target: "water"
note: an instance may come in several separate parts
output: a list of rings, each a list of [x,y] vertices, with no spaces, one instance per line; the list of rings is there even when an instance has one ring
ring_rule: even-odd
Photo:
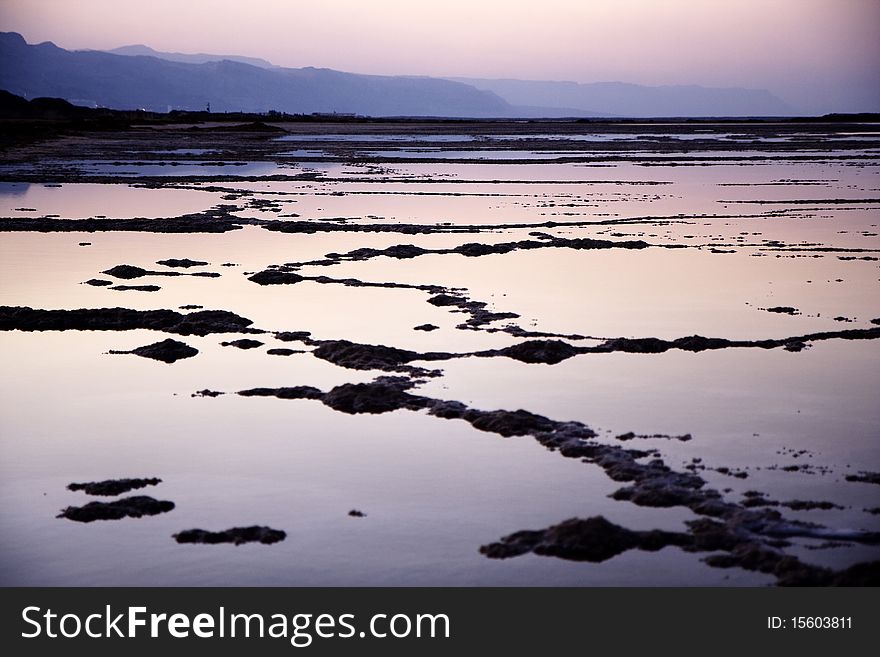
[[[3,183],[0,187],[0,216],[15,217],[35,217],[51,215],[72,219],[82,219],[101,216],[113,218],[164,217],[200,212],[209,208],[217,201],[214,197],[194,189],[189,190],[173,189],[149,189],[122,184],[116,185],[104,185],[92,183],[42,184],[20,183]]]
[[[794,161],[770,147],[757,149],[771,158],[742,164],[696,160],[674,167],[642,167],[651,146],[601,166],[533,162],[528,164],[328,162],[283,165],[289,141],[403,143],[436,142],[436,157],[457,158],[454,142],[529,139],[576,142],[600,149],[636,139],[628,134],[407,134],[404,128],[385,135],[313,134],[267,139],[260,159],[227,166],[189,158],[236,150],[224,134],[185,149],[163,142],[158,163],[126,162],[117,144],[105,142],[106,159],[65,157],[5,167],[0,190],[0,218],[169,218],[227,205],[234,215],[265,221],[348,221],[340,225],[446,226],[428,234],[360,231],[281,233],[255,225],[224,233],[82,232],[0,232],[0,305],[55,309],[95,308],[172,309],[188,304],[232,311],[271,331],[311,331],[313,337],[464,354],[522,342],[503,332],[458,329],[467,316],[429,304],[426,291],[313,282],[259,287],[246,276],[274,264],[305,263],[333,253],[406,244],[439,251],[471,242],[489,244],[546,239],[538,235],[649,242],[643,250],[545,248],[474,257],[436,253],[409,259],[382,257],[300,268],[302,275],[457,288],[496,311],[520,315],[488,325],[588,336],[571,344],[593,345],[618,336],[673,339],[694,334],[750,341],[869,326],[880,314],[879,162],[865,133],[763,134],[738,126],[731,132],[672,134],[677,140],[749,138],[756,143],[799,136],[813,141],[863,137],[866,149],[842,149],[836,161]],[[108,351],[129,350],[170,336],[152,331],[0,331],[0,492],[0,582],[7,585],[629,585],[764,585],[774,578],[740,569],[717,570],[678,548],[627,552],[598,565],[530,555],[504,560],[486,559],[477,549],[513,532],[598,515],[631,529],[683,531],[695,514],[684,507],[647,508],[608,497],[620,487],[598,467],[548,451],[529,436],[506,438],[416,411],[347,415],[310,400],[190,396],[205,388],[231,393],[247,388],[309,385],[323,389],[370,381],[384,372],[344,369],[311,355],[309,346],[259,334],[263,347],[246,351],[220,345],[241,335],[173,336],[200,350],[198,356],[169,364]],[[781,512],[787,517],[832,527],[880,531],[876,485],[845,480],[848,474],[880,471],[879,355],[877,340],[832,339],[794,353],[781,349],[737,348],[703,352],[583,354],[553,365],[474,357],[414,364],[443,370],[413,392],[482,409],[525,409],[554,419],[582,421],[610,445],[620,433],[692,435],[692,440],[638,439],[627,446],[656,449],[670,467],[681,470],[698,457],[709,469],[698,473],[729,501],[757,489],[773,499],[829,501],[841,509]],[[60,509],[91,499],[64,489],[69,482],[145,476],[162,477],[162,484],[134,492],[176,502],[174,511],[154,517],[82,524],[55,517]],[[159,285],[157,292],[119,291],[82,283],[121,263],[169,272],[157,260],[186,257],[210,263],[184,271],[221,273],[219,278],[152,276],[119,283]],[[272,546],[178,546],[170,534],[194,527],[216,530],[255,524],[286,530],[287,540]],[[876,548],[855,543],[816,550],[821,542],[798,538],[788,551],[806,562],[839,569],[878,556]],[[70,182],[59,170],[108,177],[100,182]],[[284,358],[265,353],[272,346],[306,350]],[[500,160],[518,151],[467,151]],[[176,178],[219,175],[219,182],[195,183]],[[770,313],[772,306],[794,306],[799,315]],[[267,179],[307,172],[311,180]],[[425,322],[439,327],[430,333],[412,329]],[[132,178],[162,176],[148,187]],[[742,480],[713,468],[747,472]],[[529,152],[558,157],[552,147]]]
[[[425,134],[345,134],[321,133],[319,134],[290,134],[276,138],[277,141],[287,141],[302,142],[311,141],[334,142],[411,142],[415,141],[428,142],[454,142],[482,140],[487,138],[483,136],[459,134],[461,135]]]

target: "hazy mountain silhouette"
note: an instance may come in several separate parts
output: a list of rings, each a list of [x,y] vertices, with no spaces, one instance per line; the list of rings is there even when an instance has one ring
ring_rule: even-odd
[[[200,64],[217,61],[228,60],[263,68],[277,68],[276,66],[264,59],[234,55],[217,55],[202,53],[193,54],[161,52],[142,44],[136,44],[119,47],[105,52],[113,54],[131,56],[151,56],[166,60],[185,63]]]
[[[514,80],[448,79],[424,77],[360,75],[327,69],[278,67],[265,60],[225,55],[164,53],[142,45],[121,47],[114,52],[64,50],[49,42],[29,46],[18,33],[0,33],[0,88],[27,98],[58,97],[80,105],[125,109],[144,109],[162,112],[172,109],[203,110],[209,103],[213,111],[234,112],[349,113],[373,116],[519,117],[676,116],[765,116],[793,114],[792,109],[765,90],[715,89],[695,86],[651,87],[620,83],[586,84]]]
[[[693,85],[681,86],[647,86],[617,82],[588,83],[494,79],[449,78],[496,94],[514,106],[534,106],[563,107],[609,115],[637,117],[732,116],[789,116],[796,113],[794,109],[766,90],[735,88],[711,88]]]
[[[355,75],[326,69],[305,68],[297,69],[276,68],[268,69],[228,60],[196,64],[170,61],[150,56],[125,56],[96,51],[66,51],[49,42],[31,46],[17,33],[0,33],[0,88],[27,98],[43,96],[63,98],[81,105],[126,109],[141,108],[157,111],[172,109],[201,110],[210,102],[212,110],[260,112],[275,110],[293,113],[333,112],[383,116],[457,116],[480,117],[511,115],[510,106],[495,95],[464,84],[441,79]]]
[[[565,82],[492,79],[448,78],[477,88],[493,92],[512,106],[506,116],[537,117],[609,117],[619,116],[761,116],[792,115],[795,111],[783,101],[764,90],[737,88],[709,88],[695,85],[679,86],[646,86],[617,82],[584,84]],[[266,60],[231,55],[166,53],[156,51],[146,46],[137,45],[118,48],[107,52],[129,55],[149,55],[169,60],[196,63],[227,60],[247,63],[265,68],[278,68]]]

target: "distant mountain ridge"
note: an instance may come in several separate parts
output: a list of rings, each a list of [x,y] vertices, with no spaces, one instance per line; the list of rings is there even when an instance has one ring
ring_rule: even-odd
[[[198,64],[165,60],[154,56],[117,55],[98,51],[68,51],[48,42],[31,46],[17,33],[0,33],[0,88],[27,98],[58,97],[80,105],[125,109],[144,109],[162,112],[170,109],[203,110],[209,104],[214,111],[266,112],[272,110],[293,113],[352,113],[375,116],[441,116],[478,118],[510,115],[513,108],[492,93],[477,90],[471,86],[443,79],[357,75],[325,69],[305,68],[298,69],[276,68],[268,69],[226,59]]]
[[[766,90],[738,88],[713,88],[694,85],[664,86],[648,86],[617,82],[580,83],[561,81],[540,81],[509,79],[481,79],[456,77],[449,79],[471,85],[479,89],[493,92],[513,106],[529,106],[566,107],[575,110],[585,110],[607,116],[612,115],[633,117],[748,116],[790,116],[796,113],[794,109]]]
[[[0,88],[27,98],[60,97],[78,105],[163,112],[173,109],[204,110],[209,104],[213,111],[258,113],[273,110],[294,114],[339,113],[372,116],[406,116],[492,118],[763,116],[783,116],[796,112],[766,90],[717,89],[694,86],[652,87],[622,83],[592,83],[557,82],[364,75],[310,67],[285,69],[262,59],[230,55],[167,53],[142,45],[124,46],[109,52],[90,50],[68,51],[48,42],[30,46],[19,33],[0,33]]]
[[[124,46],[103,52],[120,55],[131,56],[151,56],[170,61],[175,61],[185,63],[200,64],[217,61],[228,60],[263,68],[279,68],[267,60],[259,58],[234,55],[217,55],[202,53],[189,54],[173,52],[165,52],[157,51],[150,47],[142,44]]]
[[[513,114],[525,117],[666,117],[689,116],[789,116],[796,113],[794,109],[766,90],[738,88],[714,88],[695,85],[649,86],[618,82],[585,83],[507,79],[488,79],[453,77],[447,79],[492,92],[513,106]],[[107,52],[128,55],[149,55],[172,61],[199,63],[227,60],[247,63],[265,68],[279,68],[266,60],[232,55],[164,53],[142,45],[115,48]]]

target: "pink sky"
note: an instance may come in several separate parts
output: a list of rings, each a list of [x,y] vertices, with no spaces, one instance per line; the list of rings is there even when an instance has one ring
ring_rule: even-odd
[[[106,49],[139,42],[164,51],[234,54],[262,57],[283,66],[317,66],[362,73],[567,80],[585,82],[617,80],[645,84],[692,84],[765,88],[800,106],[819,96],[833,96],[856,109],[880,109],[880,0],[442,0],[249,0],[245,2],[226,0],[0,0],[0,30],[21,32],[29,42],[53,41],[61,47]]]

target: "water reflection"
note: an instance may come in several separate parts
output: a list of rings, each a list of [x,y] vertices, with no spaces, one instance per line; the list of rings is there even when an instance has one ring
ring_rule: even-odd
[[[377,163],[371,161],[285,165],[262,159],[240,164],[194,160],[216,149],[156,150],[166,162],[63,161],[92,175],[163,176],[167,187],[88,183],[0,184],[0,217],[173,217],[227,204],[239,217],[330,222],[340,226],[399,225],[400,232],[274,232],[254,225],[225,233],[0,233],[0,305],[64,308],[176,309],[190,304],[233,311],[269,331],[310,331],[315,339],[341,339],[413,350],[463,353],[509,346],[522,340],[505,333],[461,329],[465,314],[427,302],[432,293],[415,289],[361,287],[330,281],[259,287],[246,276],[274,264],[309,262],[336,253],[404,244],[434,250],[558,237],[647,241],[643,250],[538,248],[476,257],[437,253],[401,259],[383,256],[299,269],[308,276],[457,288],[490,310],[520,315],[490,325],[593,336],[775,338],[870,324],[879,314],[876,160],[779,161],[646,168],[637,161],[602,164]],[[529,438],[499,438],[462,423],[411,411],[349,416],[312,401],[237,397],[192,398],[193,391],[307,385],[321,388],[368,381],[385,372],[344,369],[312,356],[307,345],[261,334],[262,346],[246,351],[220,345],[234,335],[178,336],[200,354],[172,365],[109,352],[130,350],[164,338],[159,332],[0,332],[0,493],[0,582],[7,584],[291,584],[581,584],[767,584],[768,576],[737,570],[719,571],[676,549],[628,553],[598,566],[535,558],[488,562],[476,548],[519,529],[546,527],[568,517],[601,515],[630,528],[680,530],[694,514],[683,508],[643,508],[608,498],[619,486],[597,468],[546,450]],[[879,528],[872,486],[844,479],[857,470],[878,471],[876,391],[880,385],[877,341],[828,340],[797,353],[756,348],[700,353],[584,354],[555,365],[526,364],[506,358],[465,358],[417,364],[441,368],[444,375],[419,383],[418,393],[486,409],[521,409],[591,425],[605,443],[624,432],[694,434],[689,443],[649,439],[634,446],[655,448],[672,468],[703,460],[707,483],[735,501],[752,488],[778,499],[826,499],[845,508],[785,514],[834,527]],[[559,156],[579,150],[531,149],[528,138],[590,142],[643,141],[642,157],[660,141],[731,141],[731,153],[749,133],[732,132],[551,135],[287,135],[282,142],[375,142],[376,153],[476,157]],[[68,482],[129,476],[160,476],[160,497],[178,505],[163,516],[83,526],[54,519],[58,509],[85,499],[64,489]],[[258,546],[196,550],[175,544],[170,534],[195,525],[215,529],[257,523],[285,529],[289,539],[257,554]],[[135,282],[159,284],[159,292],[118,291],[81,284],[119,263],[154,269],[166,258],[190,258],[210,263],[191,270],[217,272],[220,278],[145,277]],[[872,556],[869,548],[850,546],[817,552],[798,546],[803,559],[838,567]],[[311,180],[234,181],[234,177],[312,173]],[[187,183],[174,178],[193,175],[229,176],[226,182]],[[417,232],[425,225],[468,227],[468,232]],[[522,148],[491,150],[488,142],[523,141]],[[791,133],[761,141],[811,139],[816,135]],[[282,357],[266,353],[277,346],[306,351]],[[482,150],[442,149],[457,142],[478,143]],[[767,313],[771,306],[793,306],[801,314]],[[346,516],[350,507],[368,511],[363,523]],[[287,156],[319,155],[323,148],[304,148]],[[746,470],[745,480],[710,468]],[[788,472],[784,467],[802,461],[814,469]]]

